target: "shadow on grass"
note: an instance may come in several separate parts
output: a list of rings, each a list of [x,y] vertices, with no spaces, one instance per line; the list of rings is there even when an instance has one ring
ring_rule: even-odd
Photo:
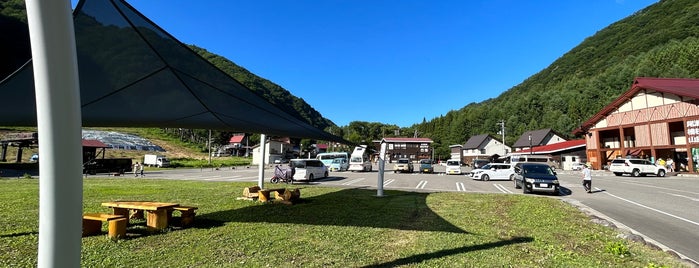
[[[29,235],[38,235],[38,232],[20,232],[22,233],[18,233],[6,234],[0,235],[0,238],[17,237]]]
[[[195,228],[208,228],[218,226],[225,222],[284,223],[314,225],[347,226],[397,229],[402,230],[434,231],[458,233],[468,233],[457,226],[453,225],[434,212],[427,206],[426,199],[430,194],[426,193],[391,191],[386,191],[384,197],[376,197],[376,190],[356,189],[347,189],[316,196],[304,197],[304,192],[301,188],[301,201],[293,205],[288,205],[271,203],[265,204],[255,203],[242,208],[198,215],[195,224]]]
[[[512,239],[478,245],[468,246],[428,253],[415,255],[408,257],[399,259],[389,262],[365,266],[366,268],[383,267],[395,267],[405,265],[420,263],[432,259],[437,259],[451,255],[480,250],[484,250],[515,244],[532,242],[534,239],[530,237],[516,237]]]

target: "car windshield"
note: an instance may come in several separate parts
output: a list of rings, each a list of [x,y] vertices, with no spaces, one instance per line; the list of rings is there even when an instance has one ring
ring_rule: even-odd
[[[405,163],[409,163],[409,160],[405,159],[402,159],[398,160],[398,163],[405,164]]]
[[[450,166],[458,166],[459,164],[459,162],[457,161],[447,161],[447,165]]]
[[[480,167],[480,169],[490,169],[491,167],[491,165],[490,164],[486,164],[486,165]]]
[[[423,164],[431,164],[431,160],[427,159],[422,159],[424,160],[420,160],[420,163]]]
[[[528,165],[523,167],[526,174],[541,174],[554,175],[554,174],[550,167],[546,165]]]
[[[341,163],[341,159],[340,158],[337,158],[333,159],[332,163],[335,164],[339,164]]]

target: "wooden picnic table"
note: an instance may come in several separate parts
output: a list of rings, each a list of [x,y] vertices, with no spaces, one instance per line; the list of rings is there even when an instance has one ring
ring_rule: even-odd
[[[169,223],[170,214],[173,208],[180,205],[177,203],[153,202],[151,201],[115,201],[111,202],[105,202],[100,205],[112,208],[115,215],[124,215],[128,220],[129,214],[129,210],[139,210],[147,212],[146,224],[149,231],[160,231],[165,229],[168,227]]]

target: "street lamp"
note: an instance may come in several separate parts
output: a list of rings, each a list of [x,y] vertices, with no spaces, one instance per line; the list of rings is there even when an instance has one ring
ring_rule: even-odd
[[[532,140],[531,133],[529,133],[528,138],[529,140],[530,154],[533,154],[532,145]]]

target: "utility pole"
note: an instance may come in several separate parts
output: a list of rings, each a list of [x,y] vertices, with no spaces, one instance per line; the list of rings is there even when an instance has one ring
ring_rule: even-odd
[[[502,120],[497,124],[501,126],[500,134],[502,135],[502,140],[503,152],[503,156],[507,155],[507,150],[505,144],[505,122],[506,121]]]

